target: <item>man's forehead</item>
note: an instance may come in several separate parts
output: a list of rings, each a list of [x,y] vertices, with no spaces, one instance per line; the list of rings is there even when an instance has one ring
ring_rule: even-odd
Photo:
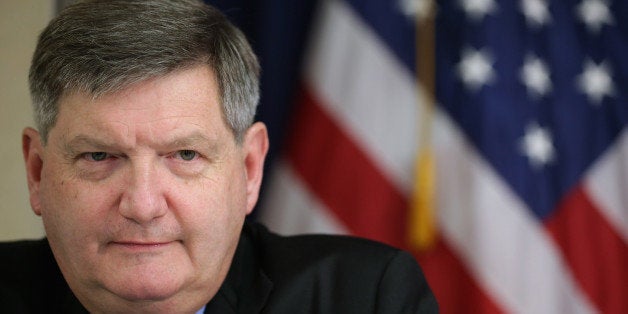
[[[51,131],[57,130],[67,143],[85,143],[85,138],[98,139],[102,142],[111,141],[124,141],[130,144],[136,141],[152,142],[156,145],[166,145],[183,144],[187,142],[210,142],[227,135],[232,136],[232,132],[226,123],[218,97],[216,82],[210,69],[204,66],[176,72],[131,86],[120,91],[98,96],[82,92],[67,93],[59,103],[59,115],[56,124]]]
[[[57,102],[59,110],[67,103],[75,99],[79,99],[84,103],[107,103],[107,100],[130,98],[135,94],[144,93],[174,97],[192,99],[204,96],[214,103],[220,104],[222,99],[216,75],[212,67],[206,64],[197,64],[172,71],[167,73],[155,75],[148,75],[134,79],[130,79],[120,78],[120,82],[114,83],[111,82],[93,86],[75,86],[71,85],[67,86],[60,96]]]
[[[152,110],[154,114],[163,112],[167,116],[205,114],[222,114],[218,87],[212,73],[205,67],[197,67],[182,71],[177,71],[165,76],[157,77],[130,85],[122,89],[100,94],[90,93],[79,90],[71,90],[63,94],[58,103],[59,114],[65,113],[71,115],[75,113],[88,114],[92,113],[98,116],[119,111],[126,115],[126,111]],[[154,116],[145,116],[147,122]]]
[[[96,81],[88,82],[88,85],[84,85],[84,82],[78,80],[68,83],[64,88],[59,97],[59,104],[66,97],[78,94],[88,96],[94,100],[116,94],[120,94],[132,90],[141,85],[146,85],[152,82],[161,80],[173,76],[177,76],[183,73],[200,72],[207,76],[212,82],[218,82],[216,73],[213,67],[204,60],[186,65],[182,65],[178,68],[169,72],[159,73],[150,73],[131,75],[116,77],[106,77]],[[219,96],[219,90],[216,90]]]

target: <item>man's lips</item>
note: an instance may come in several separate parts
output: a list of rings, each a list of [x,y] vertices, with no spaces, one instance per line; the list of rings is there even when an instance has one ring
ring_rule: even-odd
[[[125,249],[135,251],[145,251],[158,250],[164,248],[168,246],[176,243],[178,241],[145,241],[125,240],[120,241],[113,241],[109,243],[111,246]]]

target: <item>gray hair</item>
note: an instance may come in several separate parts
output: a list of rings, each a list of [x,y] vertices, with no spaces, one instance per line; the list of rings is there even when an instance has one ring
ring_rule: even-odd
[[[68,6],[41,33],[31,64],[29,81],[36,125],[45,144],[49,132],[56,122],[59,101],[63,95],[72,92],[84,92],[96,97],[118,91],[133,84],[149,79],[166,75],[175,71],[206,64],[214,71],[219,86],[223,117],[233,133],[237,142],[241,142],[244,132],[252,124],[259,97],[259,63],[244,35],[215,8],[194,0],[87,0]]]

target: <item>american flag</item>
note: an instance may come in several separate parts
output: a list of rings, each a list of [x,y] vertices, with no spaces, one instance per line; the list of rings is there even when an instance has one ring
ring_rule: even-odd
[[[296,101],[282,155],[269,176],[258,218],[280,233],[318,232],[352,234],[376,239],[415,252],[444,313],[628,313],[628,137],[628,101],[624,86],[628,86],[628,1],[601,0],[456,0],[442,1],[318,0]],[[432,220],[415,223],[411,208],[417,180],[428,180],[419,186],[433,187]],[[435,51],[433,84],[418,81],[423,51]],[[420,248],[411,240],[414,228],[432,225],[434,237]],[[433,158],[433,168],[417,168],[418,154],[424,148]],[[417,33],[430,33],[430,12],[434,12],[434,42],[417,41]]]

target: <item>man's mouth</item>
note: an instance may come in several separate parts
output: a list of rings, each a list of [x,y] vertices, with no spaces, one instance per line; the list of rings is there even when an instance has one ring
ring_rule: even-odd
[[[125,240],[119,241],[113,241],[109,243],[112,247],[120,248],[125,250],[141,252],[144,251],[154,251],[166,248],[167,247],[176,243],[178,241],[147,241]]]

